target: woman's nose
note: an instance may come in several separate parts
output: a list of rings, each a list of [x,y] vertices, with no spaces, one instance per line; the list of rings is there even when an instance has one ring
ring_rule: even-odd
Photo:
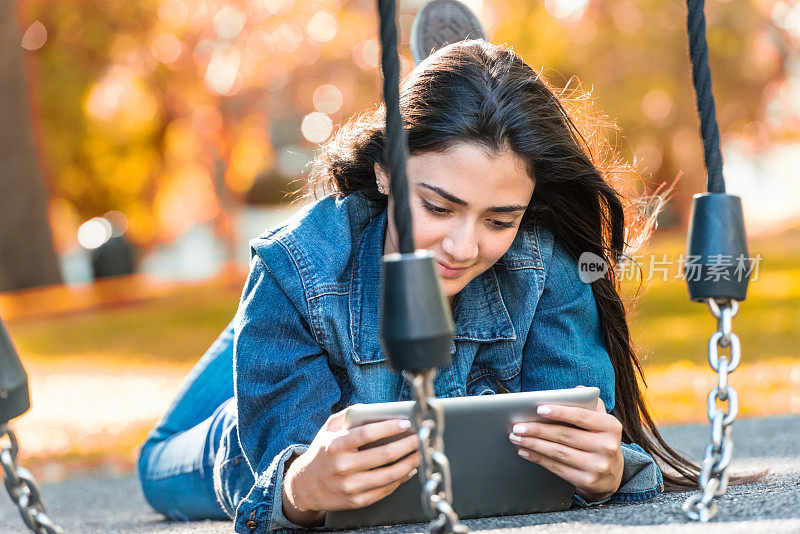
[[[478,255],[478,245],[476,232],[474,226],[470,224],[459,223],[455,223],[450,233],[443,239],[442,244],[443,251],[449,255],[454,261],[460,264],[474,262]]]

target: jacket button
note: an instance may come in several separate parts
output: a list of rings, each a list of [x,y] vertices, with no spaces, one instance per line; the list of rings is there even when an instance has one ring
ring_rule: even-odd
[[[246,527],[249,529],[255,529],[258,527],[258,523],[256,521],[252,520],[248,520],[246,523]]]

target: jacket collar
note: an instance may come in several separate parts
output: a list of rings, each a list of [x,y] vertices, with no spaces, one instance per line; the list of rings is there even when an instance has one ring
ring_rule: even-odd
[[[367,225],[356,252],[351,276],[350,293],[350,332],[356,359],[362,362],[373,362],[385,359],[380,346],[379,335],[381,264],[387,217],[385,209]],[[457,296],[453,312],[455,331],[454,339],[482,342],[516,340],[516,335],[510,316],[503,300],[494,266],[470,282]]]

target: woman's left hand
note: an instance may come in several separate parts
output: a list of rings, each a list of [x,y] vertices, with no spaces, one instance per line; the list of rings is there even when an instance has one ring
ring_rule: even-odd
[[[512,444],[516,445],[521,456],[542,466],[575,486],[578,494],[587,501],[594,502],[608,498],[619,488],[623,470],[623,458],[621,450],[621,440],[622,426],[616,418],[606,412],[603,401],[599,398],[596,411],[583,408],[557,405],[540,406],[537,413],[548,422],[527,422],[515,424],[509,438]],[[570,427],[559,423],[567,423],[577,428]]]

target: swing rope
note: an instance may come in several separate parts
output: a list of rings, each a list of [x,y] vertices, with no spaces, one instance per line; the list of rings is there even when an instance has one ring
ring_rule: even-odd
[[[706,35],[706,22],[704,14],[704,0],[687,0],[688,13],[687,22],[687,28],[689,36],[689,51],[692,68],[692,78],[696,97],[696,101],[700,122],[701,135],[704,148],[704,158],[707,171],[706,190],[710,193],[725,193],[725,185],[722,169],[722,158],[720,146],[720,137],[712,88],[711,74],[708,62],[708,47]]]
[[[385,104],[386,124],[384,153],[389,167],[390,186],[389,191],[394,203],[393,217],[399,240],[399,253],[413,253],[415,249],[413,240],[412,225],[406,170],[406,164],[408,153],[406,135],[399,106],[399,77],[400,73],[396,19],[396,4],[394,0],[378,0],[380,24],[381,62],[383,74],[383,88]]]
[[[399,106],[399,63],[395,0],[378,0],[381,54],[386,121],[384,154],[389,168],[390,182],[389,196],[393,201],[393,218],[398,235],[400,257],[384,256],[381,304],[381,338],[392,368],[400,371],[410,388],[414,402],[411,420],[415,433],[419,436],[420,458],[421,505],[431,521],[428,526],[428,534],[468,534],[468,528],[461,523],[452,506],[452,492],[449,462],[443,448],[444,419],[442,407],[435,398],[434,379],[439,369],[450,364],[449,346],[453,336],[452,318],[446,310],[446,303],[439,278],[434,266],[434,255],[429,251],[415,251],[406,168],[408,153],[406,134]]]

